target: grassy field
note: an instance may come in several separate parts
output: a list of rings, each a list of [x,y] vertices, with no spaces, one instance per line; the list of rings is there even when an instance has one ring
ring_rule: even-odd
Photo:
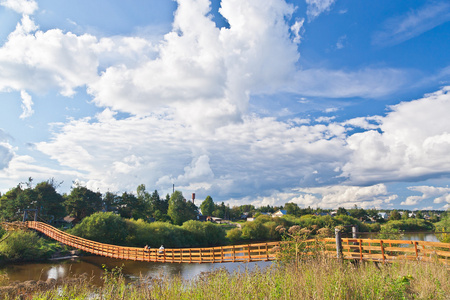
[[[46,286],[22,287],[8,290],[2,289],[4,299],[190,299],[335,299],[450,299],[449,270],[441,264],[412,262],[402,262],[393,264],[355,263],[322,257],[301,261],[296,267],[293,263],[275,264],[269,269],[232,273],[222,270],[202,274],[194,279],[186,281],[178,277],[143,278],[138,282],[127,283],[119,270],[105,271],[103,287],[92,286],[87,277]]]

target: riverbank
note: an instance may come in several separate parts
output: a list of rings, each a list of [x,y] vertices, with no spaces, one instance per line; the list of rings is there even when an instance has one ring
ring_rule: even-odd
[[[355,263],[357,264],[319,256],[313,259],[304,260],[299,263],[275,264],[268,268],[242,272],[232,272],[222,269],[202,273],[191,280],[183,280],[181,276],[172,276],[142,277],[131,284],[126,282],[120,268],[106,271],[103,275],[104,286],[93,286],[89,278],[79,278],[78,281],[64,282],[60,285],[39,290],[27,290],[23,289],[12,294],[4,294],[12,297],[22,295],[30,299],[130,299],[294,299],[447,299],[450,294],[449,271],[446,267],[440,264],[405,261],[393,264]]]

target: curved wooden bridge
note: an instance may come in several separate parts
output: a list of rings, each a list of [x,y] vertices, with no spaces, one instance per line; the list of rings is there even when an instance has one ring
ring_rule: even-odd
[[[287,248],[288,242],[273,242],[201,248],[155,249],[148,249],[105,244],[78,237],[57,229],[45,223],[34,221],[26,222],[2,223],[2,226],[9,230],[28,228],[36,230],[59,242],[92,254],[119,259],[151,262],[176,263],[214,263],[268,261],[277,259]],[[438,261],[450,266],[450,243],[445,243],[418,241],[367,239],[360,239],[342,238],[341,243],[340,256],[345,259],[366,261],[392,262],[401,260]],[[307,255],[317,250],[327,255],[336,257],[337,251],[335,238],[325,238],[318,240],[311,240],[301,241],[297,255]],[[290,247],[291,252],[296,247]]]
[[[202,248],[190,248],[168,249],[161,250],[154,248],[148,249],[133,247],[129,247],[105,244],[81,238],[67,233],[57,229],[45,223],[34,221],[29,221],[25,223],[27,227],[41,232],[51,238],[69,246],[97,255],[119,259],[152,262],[189,263],[214,263],[237,262],[267,261],[276,259],[277,252],[275,247],[279,246],[279,242],[273,242],[253,244]]]

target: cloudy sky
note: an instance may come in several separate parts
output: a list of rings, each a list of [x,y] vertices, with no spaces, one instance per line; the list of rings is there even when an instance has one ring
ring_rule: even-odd
[[[223,201],[230,204],[281,205],[289,201],[304,206],[328,208],[360,206],[365,208],[446,209],[450,206],[450,3],[445,0],[422,1],[298,0],[139,0],[127,1],[97,0],[0,0],[0,189],[2,193],[31,177],[37,182],[52,178],[61,183],[59,192],[69,192],[73,182],[78,182],[94,190],[115,192],[134,191],[139,184],[145,184],[149,191],[156,189],[162,194],[171,192],[173,183],[187,198],[194,191],[200,201],[210,194],[216,202]]]

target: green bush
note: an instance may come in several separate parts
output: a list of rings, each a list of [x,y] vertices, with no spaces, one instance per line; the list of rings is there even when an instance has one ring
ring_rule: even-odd
[[[438,232],[450,232],[450,215],[448,215],[445,217],[439,222],[435,224],[437,233]],[[450,243],[450,235],[449,233],[446,233],[442,234],[438,234],[437,236],[440,241],[446,243]]]
[[[3,238],[4,234],[5,236],[6,231],[3,227],[0,226],[0,239]]]
[[[242,230],[239,228],[233,228],[227,232],[226,238],[230,241],[231,244],[235,244],[241,240],[242,234]]]
[[[134,234],[127,239],[130,246],[142,247],[147,245],[153,248],[163,245],[167,248],[175,248],[195,246],[195,241],[188,233],[186,230],[179,226],[164,222],[158,222],[148,223],[140,219],[138,220],[127,220],[128,225],[133,228]]]
[[[247,240],[251,240],[262,241],[266,240],[268,235],[268,231],[267,227],[264,226],[264,223],[256,221],[248,222],[243,226],[242,231],[242,239]]]
[[[220,245],[224,244],[226,237],[225,230],[221,226],[208,222],[202,222],[192,220],[185,222],[181,227],[186,230],[192,237],[195,241],[197,246],[213,246]]]
[[[85,218],[78,224],[74,228],[69,231],[69,233],[80,237],[99,242],[104,243],[118,245],[126,245],[126,240],[130,230],[125,221],[120,216],[110,212],[105,213],[103,212],[97,212]]]
[[[9,236],[5,240],[0,243],[0,255],[3,261],[15,262],[20,261],[34,261],[49,258],[60,246],[56,243],[47,242],[42,238],[39,237],[36,232],[19,230],[11,232]]]
[[[385,228],[399,229],[397,230],[408,231],[430,231],[434,230],[434,225],[430,222],[427,221],[423,219],[415,219],[409,218],[411,219],[405,219],[388,221],[385,225],[382,226],[382,228],[387,227]]]

